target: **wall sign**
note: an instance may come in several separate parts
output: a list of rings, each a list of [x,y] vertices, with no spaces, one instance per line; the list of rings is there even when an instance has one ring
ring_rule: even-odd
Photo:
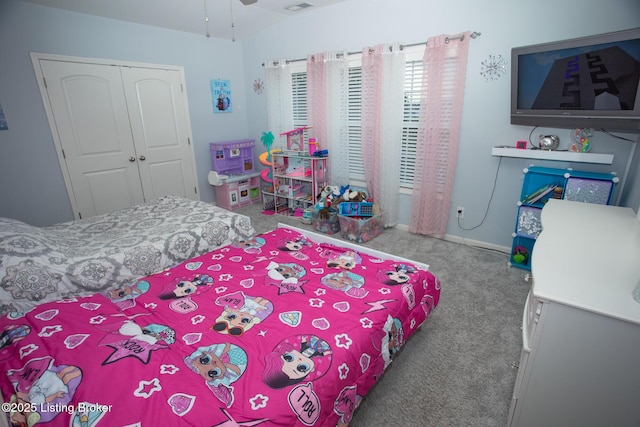
[[[211,89],[214,113],[218,113],[231,112],[232,110],[230,82],[229,80],[211,80]]]

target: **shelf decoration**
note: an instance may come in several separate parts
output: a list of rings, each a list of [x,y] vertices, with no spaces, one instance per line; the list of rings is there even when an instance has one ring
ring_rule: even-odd
[[[480,73],[485,81],[497,81],[499,77],[506,73],[506,67],[507,61],[503,59],[501,55],[493,56],[495,55],[489,55],[487,59],[481,62],[481,68]]]
[[[591,147],[590,139],[593,135],[593,129],[589,128],[578,128],[573,131],[572,134],[573,141],[570,148],[570,151],[575,152],[580,152],[585,153],[590,151]]]

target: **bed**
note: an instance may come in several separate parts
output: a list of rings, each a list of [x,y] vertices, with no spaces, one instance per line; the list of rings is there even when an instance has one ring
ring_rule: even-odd
[[[150,202],[115,212],[47,227],[36,227],[11,218],[0,218],[0,314],[25,311],[37,304],[64,297],[87,295],[119,287],[140,277],[163,270],[193,257],[255,234],[249,217],[203,202],[176,196],[164,196]]]
[[[170,269],[142,278],[124,289],[41,304],[21,316],[5,316],[0,319],[0,389],[4,398],[3,409],[11,423],[22,425],[90,426],[94,425],[127,426],[174,425],[209,426],[325,426],[348,425],[360,401],[374,385],[403,346],[437,307],[441,285],[426,265],[294,227],[280,224],[276,229],[190,259]]]

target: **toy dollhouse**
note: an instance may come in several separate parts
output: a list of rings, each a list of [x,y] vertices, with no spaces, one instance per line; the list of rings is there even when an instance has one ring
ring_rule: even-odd
[[[271,171],[268,191],[263,188],[263,202],[265,213],[277,213],[287,215],[297,215],[302,216],[304,210],[314,205],[321,190],[327,183],[329,179],[328,168],[328,153],[324,152],[321,156],[316,150],[317,144],[305,144],[305,131],[311,127],[300,127],[290,131],[281,133],[286,139],[286,150],[276,151],[271,151]],[[313,154],[308,151],[312,145],[314,150]]]
[[[253,150],[256,142],[251,139],[210,143],[212,169],[217,175],[218,179],[210,183],[215,187],[216,204],[221,207],[230,210],[251,204],[260,199],[260,174],[255,170]]]

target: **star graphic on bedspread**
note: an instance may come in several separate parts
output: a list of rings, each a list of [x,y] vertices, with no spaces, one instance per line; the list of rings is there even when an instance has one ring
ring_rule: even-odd
[[[115,362],[126,357],[131,357],[136,358],[145,364],[148,364],[152,351],[162,349],[168,348],[168,345],[158,343],[152,344],[127,337],[110,343],[101,342],[99,345],[104,345],[115,349],[103,363],[105,365]]]
[[[288,279],[280,281],[272,279],[267,277],[265,280],[265,284],[274,286],[278,288],[278,295],[286,294],[291,292],[305,294],[303,287],[307,280],[299,280],[295,278]]]
[[[150,381],[140,380],[138,388],[134,392],[134,396],[141,397],[147,399],[154,393],[163,389],[159,382],[158,378],[154,378]]]
[[[255,410],[260,409],[266,407],[267,403],[269,399],[268,396],[263,395],[259,393],[253,397],[249,399],[252,409]]]
[[[223,408],[219,408],[224,414],[227,418],[227,420],[213,426],[214,427],[230,427],[251,426],[255,426],[269,420],[265,418],[256,420],[240,422],[235,421],[228,412]]]
[[[43,337],[50,337],[54,334],[63,330],[61,325],[53,325],[51,326],[44,326],[38,334],[38,336]]]
[[[152,351],[168,348],[169,346],[165,340],[170,338],[161,336],[161,334],[170,335],[171,329],[167,328],[156,337],[144,332],[142,328],[130,321],[126,321],[123,323],[119,323],[107,325],[100,329],[109,331],[101,340],[98,345],[111,347],[114,351],[106,358],[102,364],[105,365],[115,362],[126,357],[132,357],[138,359],[144,364],[148,364]]]

